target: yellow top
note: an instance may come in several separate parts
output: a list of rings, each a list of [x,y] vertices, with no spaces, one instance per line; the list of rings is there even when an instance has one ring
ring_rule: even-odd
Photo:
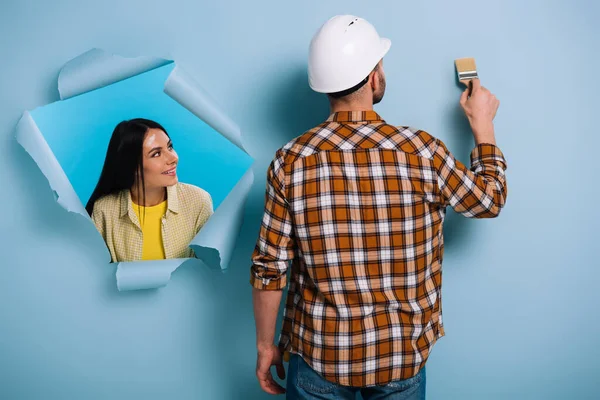
[[[141,206],[134,204],[133,207],[141,226],[143,239],[142,252],[142,260],[154,260],[165,259],[165,254],[162,236],[163,236],[162,227],[163,218],[167,210],[167,202],[166,200],[155,206]]]
[[[166,209],[163,213],[160,232],[164,254],[161,258],[188,258],[195,256],[189,245],[192,240],[213,213],[213,206],[210,194],[201,188],[188,184],[178,183],[167,188]],[[117,193],[104,196],[95,202],[91,218],[107,244],[113,262],[137,261],[146,259],[146,245],[144,237],[148,238],[152,233],[146,235],[140,222],[148,223],[151,219],[148,210],[153,207],[146,208],[146,221],[138,216],[135,209],[138,207],[132,202],[129,190],[124,190]],[[149,247],[156,243],[155,238],[150,240]]]

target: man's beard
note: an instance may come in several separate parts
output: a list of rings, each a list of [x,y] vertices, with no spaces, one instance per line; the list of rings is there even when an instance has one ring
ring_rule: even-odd
[[[379,92],[373,94],[373,104],[378,104],[383,99],[385,92],[386,87],[386,83],[385,79],[381,75],[379,78],[379,85],[380,89]]]

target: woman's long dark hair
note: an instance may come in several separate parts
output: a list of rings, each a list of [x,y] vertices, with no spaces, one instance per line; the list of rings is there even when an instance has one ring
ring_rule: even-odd
[[[137,118],[120,122],[115,128],[110,139],[104,164],[99,180],[86,206],[86,210],[91,216],[96,201],[106,195],[116,193],[124,189],[131,189],[137,181],[138,198],[142,195],[145,204],[145,185],[143,171],[143,144],[146,133],[150,129],[159,129],[168,134],[164,128],[156,122],[147,119]]]

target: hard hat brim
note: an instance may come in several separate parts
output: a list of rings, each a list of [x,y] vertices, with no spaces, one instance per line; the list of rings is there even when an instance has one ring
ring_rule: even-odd
[[[382,54],[380,59],[384,59],[383,58],[388,52],[391,47],[391,40],[387,38],[381,38],[382,47],[383,49]]]
[[[311,88],[313,90],[320,93],[335,93],[343,91],[348,89],[359,83],[360,81],[355,82],[353,85],[341,87],[330,86],[330,87],[321,87],[314,85],[309,81],[309,85]],[[387,38],[380,38],[381,50],[380,54],[377,60],[370,66],[372,70],[384,57],[388,52],[391,47],[391,40]],[[366,76],[360,79],[364,79],[367,75],[364,75]]]

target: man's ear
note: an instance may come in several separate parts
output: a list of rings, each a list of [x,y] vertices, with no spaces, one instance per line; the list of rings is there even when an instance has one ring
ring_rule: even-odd
[[[373,92],[376,92],[379,88],[379,68],[376,68],[370,73],[369,78],[369,83],[371,87]]]

